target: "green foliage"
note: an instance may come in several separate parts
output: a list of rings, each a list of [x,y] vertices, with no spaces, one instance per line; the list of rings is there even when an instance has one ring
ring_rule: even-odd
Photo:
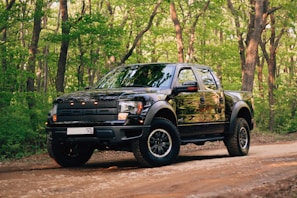
[[[0,132],[0,159],[20,157],[37,152],[44,149],[46,139],[46,135],[44,125],[50,104],[47,96],[40,94],[34,94],[36,101],[35,105],[33,109],[29,110],[27,101],[26,100],[28,94],[22,93],[15,93],[1,92],[0,102],[7,105],[1,107]],[[9,100],[9,103],[6,102]]]

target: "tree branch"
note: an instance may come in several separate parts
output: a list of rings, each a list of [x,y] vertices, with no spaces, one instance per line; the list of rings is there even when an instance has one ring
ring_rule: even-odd
[[[120,64],[124,64],[127,59],[132,55],[133,51],[135,48],[138,42],[142,37],[150,28],[152,25],[153,20],[162,1],[163,0],[159,0],[156,5],[151,15],[150,16],[148,24],[145,28],[138,33],[131,47],[127,53],[128,54],[125,54],[122,58],[120,62]]]
[[[10,11],[12,7],[15,2],[15,0],[11,0],[7,5],[6,7],[6,11]],[[2,32],[6,27],[6,22],[4,26],[0,28],[0,32]],[[3,19],[1,20],[5,20],[7,19]]]

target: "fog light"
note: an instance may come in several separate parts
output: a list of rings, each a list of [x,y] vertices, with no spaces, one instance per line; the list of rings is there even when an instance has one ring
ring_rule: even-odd
[[[119,113],[118,116],[118,120],[126,120],[128,116],[128,113]]]

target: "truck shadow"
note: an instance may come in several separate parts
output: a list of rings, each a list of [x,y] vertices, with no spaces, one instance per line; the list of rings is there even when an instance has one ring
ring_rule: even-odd
[[[226,158],[231,156],[224,154],[222,155],[210,155],[196,156],[192,156],[188,155],[186,156],[180,155],[177,159],[176,163],[181,163],[193,161],[200,160],[198,161],[207,160],[213,159]]]
[[[64,168],[55,163],[53,160],[48,160],[41,164],[27,164],[11,165],[7,164],[6,166],[0,166],[0,174],[7,173],[17,172],[30,171],[40,171],[53,170],[62,171],[66,169],[70,170],[79,171],[98,171],[102,170],[108,172],[128,170],[139,169],[143,169],[133,156],[133,154],[127,154],[123,156],[118,157],[117,155],[113,155],[111,153],[103,159],[101,159],[100,155],[97,155],[84,165],[77,167],[70,167]],[[226,158],[230,156],[225,154],[217,155],[192,155],[188,154],[186,155],[179,155],[176,161],[171,165],[189,162],[193,161],[197,161],[209,160],[213,159]]]
[[[91,169],[102,168],[109,171],[132,170],[130,169],[140,169],[144,168],[140,166],[140,165],[133,156],[132,157],[124,159],[116,159],[102,162],[101,163],[99,159],[98,161],[93,160],[90,162],[81,167],[76,167],[76,169]],[[212,160],[211,159],[227,158],[231,156],[225,154],[223,155],[206,155],[200,156],[182,155],[178,156],[177,160],[172,164],[171,165],[182,163],[184,163],[194,161]]]

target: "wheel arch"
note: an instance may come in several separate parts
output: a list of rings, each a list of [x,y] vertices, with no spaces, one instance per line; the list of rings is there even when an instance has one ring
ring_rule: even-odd
[[[226,130],[226,133],[230,134],[234,132],[234,129],[236,125],[236,121],[238,117],[244,118],[247,122],[251,131],[253,128],[253,118],[251,110],[249,106],[243,101],[240,101],[236,103],[233,108],[232,111],[230,119],[229,130]]]
[[[150,124],[155,117],[160,117],[165,118],[172,122],[176,127],[177,125],[177,118],[175,112],[175,111],[171,105],[168,102],[164,101],[161,101],[154,103],[148,112],[145,120],[144,125],[150,125]]]

